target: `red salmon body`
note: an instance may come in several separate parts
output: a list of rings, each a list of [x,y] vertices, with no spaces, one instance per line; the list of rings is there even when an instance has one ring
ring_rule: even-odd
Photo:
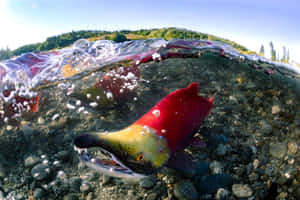
[[[167,140],[171,152],[174,152],[185,140],[189,139],[195,129],[199,128],[205,118],[210,112],[213,106],[212,99],[205,98],[198,95],[198,83],[192,83],[186,88],[177,90],[167,96],[163,99],[157,104],[146,114],[139,119],[135,124],[143,125],[144,126],[148,126],[154,129],[158,135],[164,136]]]

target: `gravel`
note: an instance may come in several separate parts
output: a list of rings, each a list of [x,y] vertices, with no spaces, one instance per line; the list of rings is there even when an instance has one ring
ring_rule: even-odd
[[[300,199],[299,156],[300,126],[299,98],[288,82],[256,73],[233,62],[214,57],[201,60],[189,59],[185,61],[176,59],[155,63],[141,71],[143,79],[140,83],[136,102],[132,99],[121,105],[112,105],[108,108],[95,108],[88,106],[90,102],[81,101],[81,106],[87,105],[85,110],[90,114],[78,113],[66,108],[66,102],[75,103],[78,97],[65,95],[64,91],[51,87],[42,92],[40,110],[32,116],[24,116],[19,126],[7,124],[0,128],[1,139],[0,152],[0,199],[96,199],[124,199],[128,198],[137,200],[204,199]],[[73,149],[73,139],[79,134],[91,131],[106,131],[117,130],[127,126],[135,121],[163,97],[170,92],[176,89],[185,87],[194,80],[200,84],[199,94],[207,97],[217,92],[214,102],[214,106],[210,114],[204,121],[197,134],[206,144],[206,148],[189,147],[185,150],[195,163],[195,168],[187,168],[194,171],[193,176],[188,176],[173,169],[164,167],[152,176],[146,178],[136,182],[114,178],[102,174],[82,164]],[[84,86],[91,84],[83,82]]]

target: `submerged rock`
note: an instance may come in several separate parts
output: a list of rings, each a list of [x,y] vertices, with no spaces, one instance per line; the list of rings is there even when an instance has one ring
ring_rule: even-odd
[[[251,196],[252,196],[253,192],[251,188],[247,185],[239,184],[234,184],[232,187],[232,191],[235,196],[239,198],[247,198]]]
[[[36,156],[29,156],[25,159],[24,163],[25,167],[31,167],[39,162],[40,162],[40,158],[39,158]]]
[[[229,200],[230,198],[230,192],[227,190],[223,188],[219,188],[221,189],[218,189],[217,194],[216,192],[215,199],[218,200]]]
[[[81,183],[82,181],[80,177],[71,177],[68,182],[69,182],[69,185],[70,191],[75,192],[79,192],[80,190]]]
[[[0,178],[5,178],[7,173],[6,170],[6,169],[0,162]]]
[[[287,145],[284,143],[273,143],[269,145],[271,146],[270,147],[269,152],[272,156],[276,158],[281,159],[286,155],[287,151]]]
[[[45,191],[44,190],[40,188],[36,188],[33,193],[34,198],[39,199],[45,196]]]
[[[272,133],[272,126],[264,120],[262,120],[261,123],[261,132],[264,134],[268,134]]]
[[[69,161],[67,160],[71,159],[70,152],[66,150],[62,150],[64,151],[61,151],[55,154],[54,156],[58,159],[62,161]]]
[[[33,134],[34,130],[30,125],[26,124],[25,123],[22,127],[22,131],[24,135],[26,138],[31,136]]]
[[[31,171],[31,174],[33,178],[40,181],[43,180],[47,179],[50,175],[51,171],[50,172],[50,168],[48,164],[40,163],[42,164],[38,164],[33,167]]]
[[[221,188],[230,187],[233,183],[233,179],[230,175],[226,174],[214,174],[216,175],[205,176],[201,178],[199,179],[201,180],[196,180],[196,186],[199,192],[204,194],[207,193],[216,193],[219,188]]]
[[[281,110],[279,105],[273,105],[272,108],[272,114],[278,114]]]
[[[224,156],[227,152],[227,146],[223,144],[218,144],[217,148],[216,153],[218,156]]]
[[[144,188],[146,189],[150,189],[151,188],[155,185],[157,180],[156,176],[152,175],[144,178],[143,178],[139,181],[139,185]]]
[[[298,146],[296,142],[289,142],[288,145],[288,154],[296,154],[297,152]]]
[[[219,174],[223,173],[223,167],[221,163],[217,161],[214,161],[210,163],[209,167],[211,171],[212,174]]]
[[[189,181],[184,181],[175,185],[174,192],[175,197],[179,199],[180,200],[195,200],[199,199],[199,195],[193,183]]]
[[[203,161],[200,161],[196,163],[196,175],[201,177],[209,173],[210,167],[209,169],[209,164],[207,162]]]

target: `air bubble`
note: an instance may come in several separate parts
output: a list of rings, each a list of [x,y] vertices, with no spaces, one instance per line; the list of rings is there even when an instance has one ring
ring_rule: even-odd
[[[160,110],[156,109],[157,110],[153,110],[152,113],[154,116],[158,118],[160,115]]]
[[[152,54],[153,61],[154,60],[161,60],[161,55],[157,53],[156,53]]]
[[[50,162],[47,160],[43,160],[43,164],[48,164]]]
[[[91,102],[89,105],[92,107],[97,107],[98,105],[98,103],[96,102]]]
[[[83,111],[84,111],[85,108],[82,106],[83,107],[79,107],[77,111],[77,113],[79,113]]]
[[[80,100],[76,100],[76,104],[75,102],[76,106],[80,106],[81,105],[81,101]]]
[[[113,94],[110,92],[108,92],[107,91],[106,96],[108,99],[112,99],[113,98]]]
[[[53,115],[51,119],[53,120],[51,121],[53,121],[59,118],[60,115],[57,113]]]
[[[66,107],[71,110],[77,109],[76,108],[74,105],[68,103],[67,102]]]

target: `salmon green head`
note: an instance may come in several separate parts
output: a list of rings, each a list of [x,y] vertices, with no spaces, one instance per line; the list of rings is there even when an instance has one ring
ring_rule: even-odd
[[[144,175],[150,174],[154,172],[165,164],[169,158],[170,154],[169,148],[166,140],[163,136],[159,136],[154,129],[150,127],[138,125],[134,125],[134,124],[120,131],[113,132],[107,133],[96,133],[84,134],[75,139],[75,146],[79,148],[99,147],[107,153],[111,154],[112,160],[121,167],[128,168],[126,169],[131,170],[135,173],[146,174]],[[97,162],[98,168],[100,169],[102,162]],[[113,172],[114,168],[113,166],[107,167]]]

